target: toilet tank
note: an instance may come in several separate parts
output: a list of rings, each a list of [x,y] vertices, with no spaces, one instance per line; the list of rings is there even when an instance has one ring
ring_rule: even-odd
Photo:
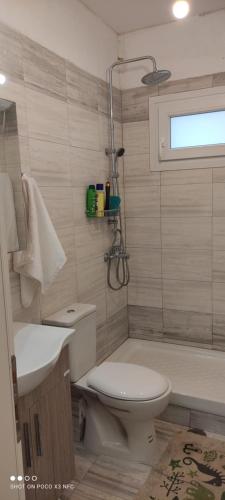
[[[44,319],[43,324],[62,327],[66,327],[70,328],[74,326],[75,332],[69,345],[71,381],[75,382],[96,365],[96,306],[94,305],[75,303]]]

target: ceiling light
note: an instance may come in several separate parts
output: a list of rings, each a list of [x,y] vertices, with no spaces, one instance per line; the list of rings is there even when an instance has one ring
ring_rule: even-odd
[[[190,6],[188,1],[186,0],[178,0],[173,4],[173,8],[172,8],[174,16],[179,19],[185,18],[188,14],[190,10]]]
[[[4,85],[6,81],[6,76],[4,74],[0,73],[0,85]]]

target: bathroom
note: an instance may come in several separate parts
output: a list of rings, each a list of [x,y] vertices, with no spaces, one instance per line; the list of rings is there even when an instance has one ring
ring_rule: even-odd
[[[225,139],[223,130],[225,89],[224,46],[225,0],[190,0],[186,2],[143,0],[39,0],[0,0],[0,217],[1,401],[0,499],[65,500],[163,500],[224,499],[225,413],[224,379],[225,347]],[[121,203],[108,212],[88,214],[87,189],[110,182],[110,203]],[[38,281],[23,274],[23,256],[31,258],[30,267],[41,263],[43,273]]]

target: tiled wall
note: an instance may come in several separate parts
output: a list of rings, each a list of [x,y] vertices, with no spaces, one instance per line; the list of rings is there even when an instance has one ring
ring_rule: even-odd
[[[123,131],[124,146],[126,151],[124,167],[125,185],[126,239],[130,257],[131,280],[128,291],[128,303],[130,336],[136,338],[162,340],[178,343],[191,343],[197,345],[221,349],[225,348],[225,162],[223,168],[160,172],[151,172],[149,162],[149,96],[201,89],[225,84],[225,73],[184,80],[168,82],[158,88],[144,87],[123,91],[122,99]]]
[[[22,171],[30,173],[37,180],[59,237],[67,255],[67,263],[46,295],[42,297],[37,297],[30,309],[24,310],[21,305],[19,279],[18,275],[10,271],[14,318],[23,321],[40,321],[44,317],[75,301],[97,304],[98,348],[98,359],[107,355],[127,337],[127,301],[126,290],[113,294],[113,303],[106,282],[106,267],[103,256],[111,241],[111,231],[106,222],[88,221],[85,215],[85,194],[87,183],[103,182],[107,179],[109,166],[104,150],[108,143],[107,96],[107,88],[104,82],[80,70],[72,64],[27,38],[0,24],[0,70],[7,75],[7,85],[0,88],[0,97],[16,101]],[[121,106],[121,96],[119,91],[115,90],[116,133],[118,145],[122,145]]]

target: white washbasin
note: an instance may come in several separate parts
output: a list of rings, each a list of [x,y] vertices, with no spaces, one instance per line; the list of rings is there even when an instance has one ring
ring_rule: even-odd
[[[17,365],[18,390],[20,397],[30,392],[38,386],[48,375],[56,363],[64,346],[68,344],[75,331],[74,329],[56,327],[39,325],[22,323],[14,323],[14,342]]]

